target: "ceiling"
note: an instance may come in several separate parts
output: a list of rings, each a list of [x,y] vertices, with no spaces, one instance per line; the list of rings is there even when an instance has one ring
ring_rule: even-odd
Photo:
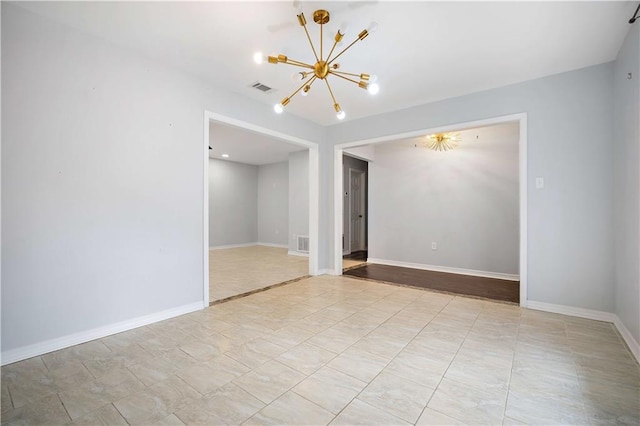
[[[301,3],[316,47],[320,33],[312,18],[314,9],[325,8],[332,14],[325,32],[326,46],[342,21],[349,24],[345,40],[349,43],[371,21],[378,21],[379,29],[341,56],[341,71],[377,74],[381,90],[375,98],[351,83],[331,80],[336,97],[350,120],[553,74],[613,60],[629,28],[628,22],[637,2],[589,1],[559,2],[466,2],[334,1]],[[281,64],[256,65],[251,58],[255,51],[267,54],[285,54],[294,59],[312,63],[313,57],[304,33],[298,24],[291,1],[236,2],[16,2],[19,6],[125,47],[174,68],[180,69],[211,84],[256,100],[269,109],[298,87],[290,78],[296,68]],[[293,114],[322,125],[338,123],[327,88],[317,83],[307,97],[296,96],[287,107],[285,114]],[[248,87],[257,80],[276,89],[271,93],[265,94]]]
[[[263,134],[250,131],[238,127],[211,122],[209,123],[209,137],[210,145],[213,149],[209,151],[209,157],[218,159],[231,161],[254,165],[263,165],[287,161],[290,153],[308,149],[305,147],[285,142],[280,139],[270,137]],[[223,153],[229,156],[224,158]]]

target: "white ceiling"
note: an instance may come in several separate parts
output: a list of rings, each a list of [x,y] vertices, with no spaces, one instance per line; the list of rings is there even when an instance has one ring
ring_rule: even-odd
[[[330,11],[332,18],[325,31],[325,45],[343,20],[349,23],[346,39],[348,43],[372,20],[379,22],[379,30],[354,46],[340,60],[342,71],[377,73],[381,89],[375,98],[351,83],[330,80],[338,101],[347,114],[347,120],[377,114],[614,60],[629,27],[627,23],[637,4],[633,2],[555,2],[405,2],[385,1],[335,2],[302,2],[314,44],[318,44],[318,27],[312,20],[312,11],[321,7]],[[303,31],[298,24],[291,1],[250,2],[17,2],[19,6],[138,52],[143,55],[201,78],[215,86],[222,87],[264,103],[269,109],[297,87],[290,77],[295,68],[281,64],[255,65],[252,54],[260,49],[267,54],[282,53],[301,61],[312,62],[312,53]],[[296,96],[285,111],[323,125],[338,123],[326,87],[316,83],[307,98]],[[264,94],[247,87],[256,80],[277,89],[274,93]]]
[[[254,165],[261,165],[287,161],[288,157],[291,152],[306,150],[306,147],[300,146],[285,142],[279,139],[266,136],[262,134],[249,131],[238,127],[210,122],[209,129],[209,137],[210,145],[213,149],[209,151],[209,157],[218,159],[231,161]],[[229,157],[222,157],[223,153]]]

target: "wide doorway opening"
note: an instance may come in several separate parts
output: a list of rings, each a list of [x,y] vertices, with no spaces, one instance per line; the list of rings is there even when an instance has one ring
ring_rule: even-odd
[[[368,152],[367,264],[344,269],[344,274],[351,276],[471,296],[522,304],[526,299],[526,114],[511,116],[394,136],[381,140],[355,142],[336,147],[336,166],[340,152],[356,148]],[[459,139],[448,149],[438,149],[432,145],[435,135],[454,135]],[[343,216],[335,220],[343,226],[339,236],[347,235],[349,223]],[[347,188],[346,176],[335,174],[342,190]],[[348,199],[345,191],[335,203],[346,203]],[[347,208],[342,204],[335,212],[346,214]]]
[[[311,205],[317,202],[317,176],[312,176],[317,168],[317,148],[311,143],[246,124],[206,117],[205,203],[207,231],[205,237],[206,290],[208,303],[214,303],[246,295],[317,273],[317,214],[311,211]]]

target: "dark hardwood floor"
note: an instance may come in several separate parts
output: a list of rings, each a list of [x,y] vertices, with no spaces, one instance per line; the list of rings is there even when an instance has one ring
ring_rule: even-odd
[[[355,277],[406,285],[465,295],[515,303],[519,303],[519,281],[515,281],[439,272],[375,264],[368,264],[344,272],[344,275]]]

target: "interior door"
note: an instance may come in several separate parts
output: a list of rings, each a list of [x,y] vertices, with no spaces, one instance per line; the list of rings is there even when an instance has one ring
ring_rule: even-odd
[[[366,192],[365,183],[365,172],[357,170],[350,169],[350,218],[350,246],[351,252],[365,250],[365,196]]]

